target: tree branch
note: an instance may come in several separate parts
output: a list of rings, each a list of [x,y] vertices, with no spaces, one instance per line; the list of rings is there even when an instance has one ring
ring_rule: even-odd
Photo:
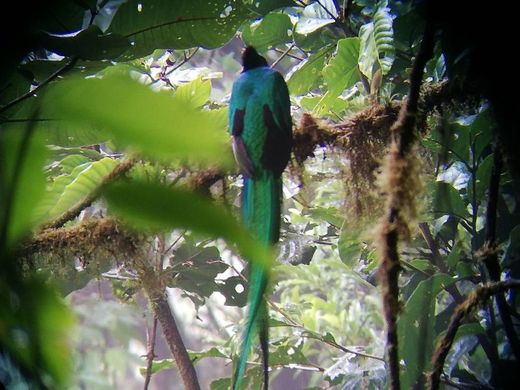
[[[414,199],[409,192],[414,178],[414,161],[408,156],[414,144],[420,91],[425,65],[433,55],[434,39],[434,27],[432,21],[427,20],[422,42],[412,69],[410,80],[410,89],[408,97],[402,106],[397,120],[392,127],[393,144],[387,158],[385,173],[387,177],[386,190],[388,194],[388,212],[380,227],[380,245],[381,259],[379,273],[382,287],[383,309],[386,323],[387,345],[387,350],[389,362],[389,389],[396,390],[400,389],[398,347],[397,320],[399,309],[399,293],[398,280],[401,267],[398,251],[399,236],[408,235],[408,229],[406,217],[414,217],[415,211]]]
[[[200,390],[199,384],[196,371],[186,349],[172,312],[169,306],[164,286],[163,285],[152,268],[144,261],[140,270],[143,287],[151,303],[154,314],[162,326],[163,332],[169,348],[175,360],[186,390]]]
[[[428,376],[428,389],[435,390],[439,389],[440,382],[440,378],[444,365],[445,360],[454,341],[458,329],[464,320],[477,306],[481,305],[493,295],[501,294],[510,289],[520,289],[520,280],[511,279],[506,281],[490,283],[476,288],[463,303],[458,305],[454,313],[451,318],[448,328],[445,334],[439,341],[433,356],[432,363],[432,371]]]
[[[500,179],[502,168],[502,154],[496,145],[494,153],[494,163],[490,178],[488,202],[486,212],[486,219],[485,242],[482,251],[483,262],[487,268],[491,281],[495,282],[499,282],[501,273],[496,244],[497,211],[499,194]],[[515,331],[507,302],[503,294],[496,294],[495,298],[497,306],[504,328],[509,343],[517,361],[520,362],[520,341]]]
[[[143,389],[147,390],[151,379],[152,373],[153,361],[155,357],[155,351],[154,353],[156,336],[157,324],[157,318],[154,314],[151,332],[147,328],[147,355],[146,353],[147,363],[145,381]]]
[[[0,114],[6,111],[13,106],[21,102],[26,99],[35,95],[39,90],[59,76],[74,67],[77,61],[78,61],[78,57],[72,57],[69,62],[59,69],[57,70],[46,79],[40,83],[37,87],[30,91],[18,97],[17,98],[1,107],[0,108]]]

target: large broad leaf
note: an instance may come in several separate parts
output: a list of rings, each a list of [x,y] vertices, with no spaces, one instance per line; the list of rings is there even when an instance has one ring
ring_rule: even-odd
[[[111,158],[103,158],[101,160],[89,163],[83,163],[75,167],[70,174],[60,176],[56,179],[39,204],[37,218],[38,222],[42,222],[54,220],[84,200],[98,190],[106,178],[119,163]]]
[[[374,16],[374,39],[378,55],[377,58],[383,74],[387,74],[393,64],[395,51],[394,45],[393,28],[393,21],[391,16],[388,12],[388,8],[384,8],[378,10]]]
[[[335,47],[331,45],[323,48],[310,56],[292,69],[288,76],[287,84],[290,92],[293,95],[299,95],[304,94],[317,87],[322,76],[322,72],[327,58]]]
[[[474,145],[473,152],[473,157],[476,162],[481,158],[483,153],[486,149],[490,149],[490,146],[492,142],[493,134],[493,129],[496,125],[492,114],[490,109],[485,109],[478,114],[470,126],[470,136]]]
[[[208,199],[193,193],[156,184],[136,182],[132,183],[116,183],[109,186],[104,192],[109,203],[110,210],[132,225],[141,229],[146,227],[153,230],[165,230],[177,228],[190,229],[204,235],[217,238],[221,237],[230,243],[234,243],[245,259],[249,261],[256,262],[270,269],[272,262],[272,255],[269,250],[255,241],[237,221],[233,216],[228,213],[225,209],[214,204]]]
[[[360,40],[354,37],[355,38],[347,38],[339,40],[337,44],[337,50],[335,55],[323,70],[323,76],[328,86],[328,90],[332,97],[338,97],[345,89],[354,85],[359,79],[357,68],[359,54]]]
[[[304,8],[303,12],[296,25],[296,31],[298,34],[307,35],[327,25],[334,23],[338,15],[334,0],[322,0],[320,1],[313,2]]]
[[[211,80],[204,80],[200,77],[192,81],[178,86],[175,92],[175,96],[186,101],[190,103],[196,107],[200,107],[204,105],[209,99],[211,92]]]
[[[359,79],[357,67],[358,67],[359,48],[360,42],[359,38],[345,38],[338,41],[337,46],[336,54],[323,69],[323,77],[328,86],[328,90],[314,109],[315,113],[321,115],[330,109],[335,102],[337,97],[347,88],[352,87]]]
[[[49,50],[64,56],[75,56],[87,60],[99,60],[116,58],[131,46],[127,38],[117,34],[103,34],[99,27],[92,25],[73,36],[68,35],[62,36],[58,35],[46,34],[42,35],[43,42],[43,46]]]
[[[373,21],[362,26],[359,33],[361,41],[361,47],[359,59],[359,66],[361,71],[368,79],[372,79],[373,73],[379,67],[383,74],[387,74],[393,64],[395,49],[393,45],[393,35],[392,18],[388,13],[388,9],[380,9],[374,15]]]
[[[434,192],[434,197],[432,206],[433,210],[432,210],[435,215],[444,214],[448,214],[457,218],[463,218],[468,216],[468,213],[465,202],[462,198],[458,190],[457,190],[450,184],[442,182],[438,182],[434,184],[433,194]]]
[[[174,4],[169,0],[158,0],[151,2],[136,0],[130,0],[124,4],[120,6],[110,26],[110,30],[127,38],[132,42],[132,48],[127,54],[131,57],[139,57],[149,54],[156,49],[185,49],[195,47],[213,48],[221,46],[231,39],[240,25],[247,19],[252,16],[251,10],[241,1],[219,0],[176,0]]]
[[[173,257],[171,260],[171,269],[174,274],[168,285],[170,287],[176,287],[197,294],[201,297],[208,297],[214,292],[219,290],[219,286],[214,282],[218,274],[224,272],[228,267],[221,259],[219,251],[216,247],[207,247],[193,246],[185,244],[174,251]]]
[[[45,184],[43,172],[43,165],[45,161],[47,152],[41,139],[32,132],[33,123],[27,123],[27,128],[16,131],[0,128],[0,201],[1,207],[0,214],[2,223],[8,222],[8,226],[0,226],[0,229],[7,229],[6,237],[9,243],[13,244],[24,235],[30,232],[33,220],[34,208],[43,193]]]
[[[45,103],[44,94],[24,101],[14,107],[9,113],[9,120],[1,125],[3,128],[15,132],[22,132],[30,122],[34,129],[35,133],[42,138],[43,142],[48,145],[55,145],[63,147],[74,147],[88,145],[98,144],[107,140],[108,136],[92,126],[87,126],[77,121],[67,122],[51,119],[50,113],[42,109],[36,118],[31,118],[35,107],[40,107]],[[49,89],[55,85],[59,85],[65,80],[61,80],[49,86]]]
[[[277,45],[288,42],[292,33],[292,24],[288,15],[280,13],[270,13],[263,18],[250,24],[245,25],[242,30],[242,38],[247,45],[253,45],[258,51],[263,51]]]
[[[12,271],[7,275],[2,275],[8,269],[4,264],[0,273],[0,317],[2,321],[2,329],[0,337],[3,353],[8,352],[28,376],[35,378],[45,378],[45,388],[68,388],[67,383],[71,375],[72,369],[71,349],[69,343],[74,320],[70,312],[51,286],[37,279],[22,278]],[[22,381],[17,388],[43,388],[42,386],[26,387]]]
[[[167,92],[153,92],[149,88],[129,79],[116,77],[104,79],[73,80],[57,84],[46,96],[45,103],[46,110],[49,116],[95,129],[101,129],[106,132],[106,138],[111,138],[117,143],[153,158],[167,159],[186,158],[199,162],[226,163],[231,160],[228,144],[226,129],[214,117],[211,112],[199,110],[192,101],[174,96]]]
[[[423,379],[423,374],[430,369],[430,362],[434,346],[434,341],[436,336],[434,328],[435,324],[435,319],[436,297],[445,287],[453,283],[454,279],[450,275],[444,274],[437,274],[426,280],[420,282],[411,295],[406,304],[404,312],[400,316],[398,321],[399,353],[399,358],[404,361],[404,369],[401,373],[402,388],[411,389],[419,380]]]

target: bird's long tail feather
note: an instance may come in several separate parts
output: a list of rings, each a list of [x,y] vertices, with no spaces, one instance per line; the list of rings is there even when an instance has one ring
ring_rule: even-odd
[[[254,179],[244,178],[244,187],[242,193],[242,214],[244,222],[258,240],[266,244],[274,244],[279,240],[281,196],[282,186],[281,178],[275,176],[270,172],[264,171],[261,176]],[[265,269],[263,265],[252,261],[250,266],[249,283],[249,294],[248,299],[249,305],[247,323],[243,336],[242,350],[238,365],[234,376],[233,389],[238,390],[245,373],[247,360],[254,336],[258,333],[262,352],[264,377],[264,389],[268,389],[268,315],[266,302],[264,296],[269,281],[269,270]]]

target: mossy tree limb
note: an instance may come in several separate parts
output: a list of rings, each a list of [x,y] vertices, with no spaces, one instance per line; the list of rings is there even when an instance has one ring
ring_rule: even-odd
[[[433,55],[434,39],[434,26],[431,20],[427,20],[422,42],[412,69],[409,94],[401,109],[397,120],[392,127],[392,145],[387,157],[384,169],[385,182],[384,190],[387,194],[387,213],[380,225],[379,247],[381,256],[379,272],[382,289],[383,308],[386,324],[387,349],[389,370],[389,389],[396,390],[400,388],[397,327],[397,320],[399,309],[399,296],[398,279],[401,266],[398,251],[398,243],[400,238],[406,238],[409,233],[408,222],[415,217],[415,206],[414,195],[417,188],[417,162],[412,152],[415,142],[415,129],[417,121],[420,91],[425,65]]]

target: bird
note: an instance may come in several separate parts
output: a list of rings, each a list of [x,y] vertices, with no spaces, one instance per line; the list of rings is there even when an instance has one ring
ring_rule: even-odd
[[[232,147],[234,156],[243,178],[243,185],[241,195],[241,213],[242,221],[256,240],[265,245],[273,245],[278,242],[280,234],[282,191],[282,174],[289,162],[293,142],[291,108],[288,87],[282,75],[274,69],[270,68],[265,58],[258,54],[254,47],[248,46],[242,52],[242,72],[233,85],[229,106],[229,122],[228,129],[232,137]],[[241,354],[234,373],[233,389],[239,389],[246,370],[246,363],[254,338],[258,333],[262,357],[264,390],[268,390],[268,313],[265,295],[268,284],[270,270],[254,259],[250,259],[249,274],[248,308],[247,321],[243,333]]]

